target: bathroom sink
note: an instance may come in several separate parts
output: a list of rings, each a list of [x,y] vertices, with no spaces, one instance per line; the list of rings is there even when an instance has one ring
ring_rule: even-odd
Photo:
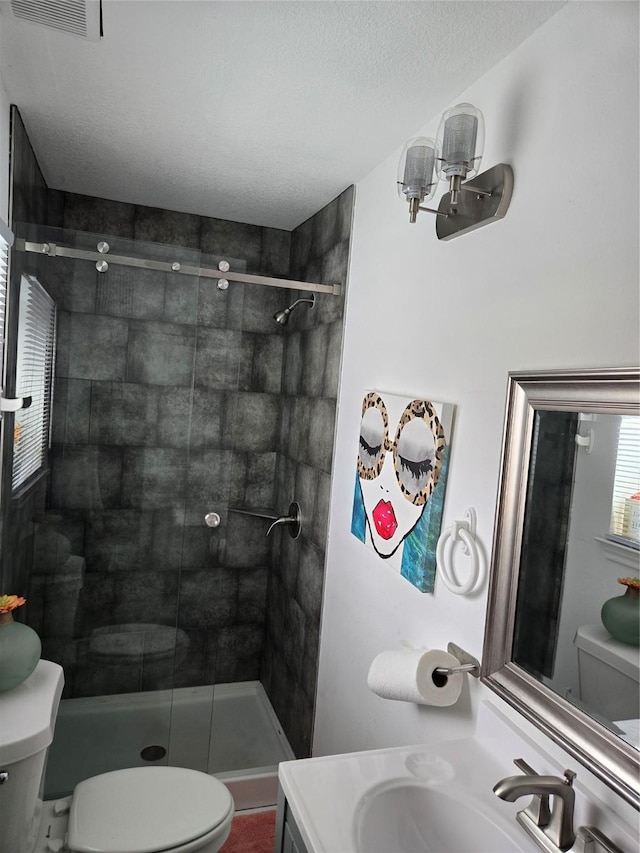
[[[283,762],[279,765],[279,778],[284,798],[309,853],[432,853],[540,853],[535,844],[515,819],[523,803],[505,803],[493,794],[493,785],[511,772],[513,755],[528,755],[517,741],[512,745],[500,721],[497,739],[490,728],[485,735],[434,744],[398,747]],[[481,715],[492,723],[494,716],[492,711]]]
[[[512,760],[519,756],[539,773],[562,776],[563,767],[490,702],[482,702],[478,716],[478,726],[474,736],[427,745],[402,746],[283,762],[279,765],[281,827],[290,820],[300,836],[300,849],[313,853],[540,853],[540,849],[517,820],[517,813],[528,805],[528,796],[511,803],[496,796],[492,790],[498,780],[519,773]],[[637,850],[637,830],[624,827],[620,816],[610,812],[585,785],[581,771],[576,782],[576,816],[598,814],[599,829],[618,841],[621,850]]]
[[[474,853],[513,853],[523,850],[517,829],[487,813],[486,805],[472,800],[467,793],[462,803],[454,794],[445,793],[428,784],[401,778],[384,782],[367,791],[356,806],[353,829],[353,846],[358,853],[439,853],[444,850],[459,853],[473,849]]]

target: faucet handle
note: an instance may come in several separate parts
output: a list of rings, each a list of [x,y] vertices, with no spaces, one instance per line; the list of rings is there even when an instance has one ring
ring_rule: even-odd
[[[526,775],[534,776],[539,775],[530,765],[521,758],[517,758],[513,760],[514,765],[519,769]]]
[[[602,833],[594,826],[581,826],[576,831],[576,842],[570,853],[595,853],[600,847],[609,853],[625,853],[618,846]]]
[[[565,779],[565,783],[569,786],[573,786],[573,782],[577,774],[573,771],[565,768],[564,775]]]

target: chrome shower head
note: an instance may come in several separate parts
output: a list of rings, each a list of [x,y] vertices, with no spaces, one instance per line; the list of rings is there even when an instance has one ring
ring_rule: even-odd
[[[292,306],[274,314],[273,317],[276,322],[284,326],[288,324],[288,318],[293,306]]]
[[[297,299],[293,304],[283,310],[276,312],[273,316],[274,320],[281,325],[285,326],[288,322],[290,314],[294,308],[301,303],[310,303],[312,308],[315,306],[315,292],[310,299],[304,298]]]

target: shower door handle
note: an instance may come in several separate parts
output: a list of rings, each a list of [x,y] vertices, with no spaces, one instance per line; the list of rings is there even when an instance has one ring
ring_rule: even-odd
[[[204,520],[206,525],[211,528],[216,528],[220,526],[221,522],[221,518],[219,514],[215,512],[210,512],[205,515]]]

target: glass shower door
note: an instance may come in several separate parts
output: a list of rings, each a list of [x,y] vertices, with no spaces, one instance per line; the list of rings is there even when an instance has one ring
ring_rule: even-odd
[[[198,346],[198,319],[207,307],[215,281],[200,282],[199,276],[164,272],[109,262],[112,255],[166,261],[199,269],[200,252],[103,235],[45,229],[38,239],[92,251],[107,242],[101,273],[93,260],[47,256],[40,268],[42,284],[58,305],[58,331],[49,476],[44,504],[34,517],[28,583],[29,619],[42,638],[44,657],[59,662],[65,670],[65,690],[48,768],[47,797],[68,793],[80,779],[112,769],[155,763],[189,764],[207,752],[210,730],[215,639],[204,625],[180,618],[181,609],[188,613],[193,594],[188,573],[198,566],[205,570],[212,564],[212,536],[203,519],[212,499],[228,505],[229,467],[209,443],[220,433],[220,395],[195,385],[195,377],[207,370],[206,355]],[[190,748],[192,737],[178,755],[180,713],[174,713],[174,687],[199,688],[200,723],[183,720],[182,730],[200,730],[204,747]]]
[[[51,447],[47,472],[8,504],[16,534],[11,555],[21,567],[20,591],[28,594],[28,621],[41,635],[44,657],[64,666],[66,684],[47,772],[46,797],[68,794],[82,778],[118,768],[168,763],[232,777],[249,769],[271,767],[293,756],[261,684],[272,540],[265,537],[270,522],[254,510],[273,515],[281,412],[281,378],[285,339],[272,317],[289,295],[278,288],[234,282],[225,290],[199,270],[216,266],[220,258],[191,250],[91,233],[30,227],[29,239],[68,248],[67,255],[18,255],[28,272],[35,272],[58,307],[57,348]],[[207,527],[205,516],[217,513],[220,525]],[[234,271],[243,270],[244,262],[230,258]]]

